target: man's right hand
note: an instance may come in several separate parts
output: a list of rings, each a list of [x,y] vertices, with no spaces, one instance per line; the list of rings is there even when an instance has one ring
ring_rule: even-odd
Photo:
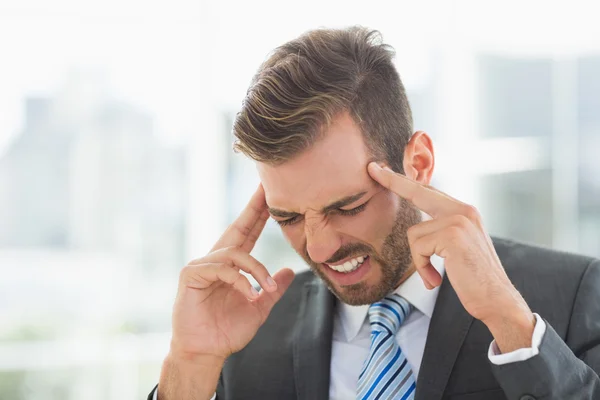
[[[289,269],[282,269],[271,277],[265,266],[249,255],[264,227],[269,216],[263,189],[260,185],[243,212],[228,228],[209,253],[204,257],[190,262],[180,273],[178,290],[173,310],[171,348],[161,374],[160,395],[162,400],[165,387],[174,384],[186,386],[192,382],[181,382],[182,376],[176,377],[165,371],[167,361],[171,364],[179,364],[176,369],[182,372],[181,368],[185,365],[192,367],[196,364],[202,369],[206,369],[208,362],[219,368],[228,356],[244,348],[255,335],[260,326],[264,323],[272,308],[291,284],[295,274]],[[240,270],[251,274],[263,289],[259,294]],[[171,387],[166,392],[170,392],[176,387]]]

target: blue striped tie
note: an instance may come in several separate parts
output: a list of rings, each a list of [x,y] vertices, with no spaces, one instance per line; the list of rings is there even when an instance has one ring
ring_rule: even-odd
[[[405,356],[396,341],[395,337],[399,328],[410,312],[413,307],[405,299],[396,294],[391,294],[380,301],[371,305],[368,312],[371,328],[371,343],[369,355],[364,365],[358,380],[357,400],[385,400],[390,399],[413,400],[416,386],[415,378]]]

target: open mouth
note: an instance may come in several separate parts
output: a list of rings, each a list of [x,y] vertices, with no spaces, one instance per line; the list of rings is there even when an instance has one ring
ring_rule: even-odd
[[[325,264],[330,268],[337,272],[346,273],[352,272],[359,268],[368,258],[368,256],[360,256],[355,258],[348,260],[343,263],[335,265],[329,264]]]
[[[361,256],[350,259],[348,259],[342,263],[336,264],[323,264],[324,271],[330,280],[338,285],[343,286],[353,285],[362,281],[369,273],[371,266],[371,256]]]

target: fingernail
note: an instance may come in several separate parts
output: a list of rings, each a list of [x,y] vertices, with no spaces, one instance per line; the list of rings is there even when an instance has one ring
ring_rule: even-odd
[[[266,280],[267,284],[271,287],[276,288],[277,286],[276,282],[269,276],[268,276]]]
[[[259,293],[252,285],[251,290],[251,294],[253,298],[256,298],[259,294]]]

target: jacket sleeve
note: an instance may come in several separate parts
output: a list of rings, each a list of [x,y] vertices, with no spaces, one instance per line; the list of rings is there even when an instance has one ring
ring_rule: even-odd
[[[508,399],[528,399],[561,400],[568,399],[589,400],[600,399],[600,260],[592,260],[583,274],[574,303],[568,330],[564,341],[546,320],[547,328],[539,349],[539,354],[527,360],[503,365],[495,365],[490,363],[496,379],[504,391]]]

